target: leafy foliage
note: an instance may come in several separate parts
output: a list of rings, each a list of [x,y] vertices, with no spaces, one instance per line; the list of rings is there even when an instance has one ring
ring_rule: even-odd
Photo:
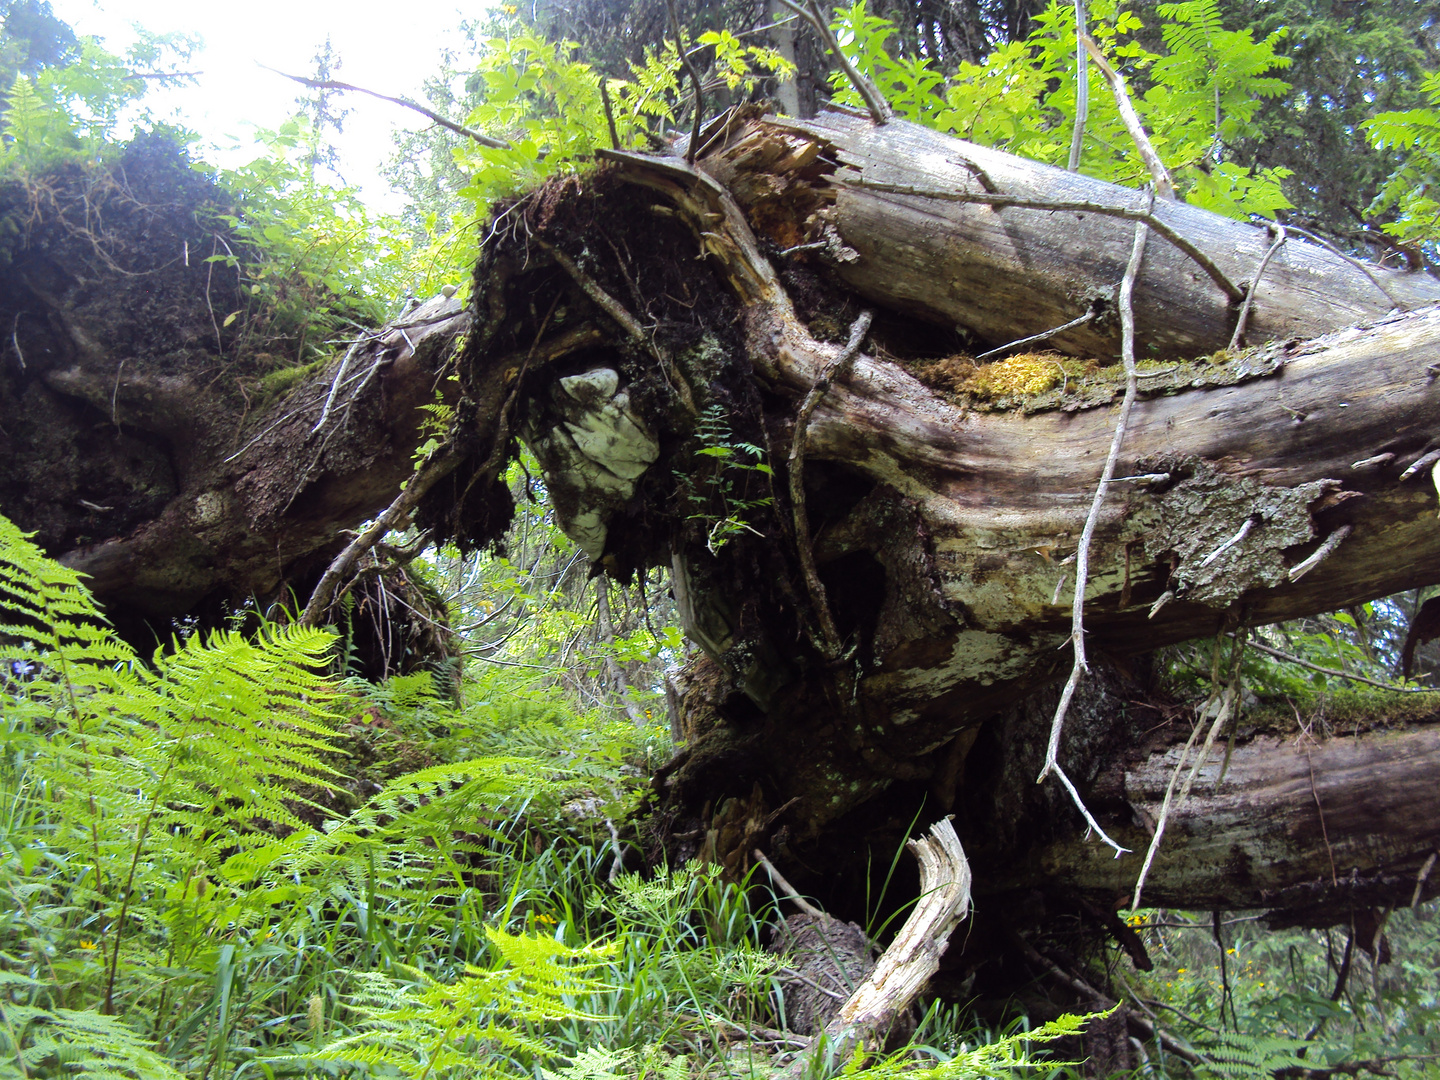
[[[730,540],[746,531],[760,535],[746,519],[773,502],[769,487],[752,482],[773,477],[773,469],[764,461],[765,451],[761,446],[734,438],[723,406],[715,403],[703,411],[696,424],[695,438],[699,445],[695,452],[699,467],[693,471],[676,473],[682,497],[688,504],[687,520],[695,522],[702,531],[707,549],[714,554]]]
[[[1384,232],[1404,242],[1420,241],[1433,246],[1440,238],[1440,193],[1435,189],[1440,176],[1440,71],[1425,78],[1422,88],[1429,105],[1402,111],[1380,112],[1363,125],[1372,146],[1379,150],[1404,152],[1402,164],[1386,179],[1369,209],[1372,213],[1394,215],[1384,226]]]
[[[240,320],[236,349],[249,354],[273,355],[275,364],[303,364],[329,355],[332,338],[382,323],[415,277],[410,245],[396,221],[373,213],[354,190],[325,183],[318,177],[319,136],[304,117],[296,116],[275,131],[258,133],[259,155],[246,165],[217,173],[217,180],[235,199],[238,211],[221,215],[215,248],[207,259],[240,269],[248,307],[221,315],[224,327]],[[220,239],[227,233],[235,242]]]
[[[1250,129],[1232,149],[1237,165],[1290,169],[1283,190],[1296,207],[1290,219],[1331,233],[1353,248],[1362,240],[1386,250],[1394,244],[1379,230],[1394,212],[1374,203],[1378,193],[1404,161],[1405,151],[1357,138],[1365,121],[1382,112],[1402,112],[1426,106],[1421,81],[1440,64],[1440,45],[1433,32],[1440,8],[1433,0],[1370,0],[1360,5],[1331,0],[1221,0],[1228,29],[1250,28],[1259,39],[1283,28],[1286,32],[1276,51],[1291,62],[1285,76],[1290,86],[1284,95],[1262,102]]]
[[[1247,31],[1224,30],[1216,0],[1190,0],[1156,6],[1164,52],[1151,52],[1143,45],[1141,17],[1110,2],[1093,4],[1091,32],[1113,62],[1142,90],[1135,103],[1157,149],[1187,201],[1233,217],[1270,216],[1291,205],[1280,189],[1285,170],[1244,170],[1228,159],[1229,147],[1252,131],[1254,115],[1264,100],[1283,95],[1288,85],[1271,73],[1289,62],[1275,51],[1284,36],[1278,31],[1258,41]],[[1036,27],[1029,37],[995,50],[983,65],[965,63],[948,79],[925,57],[892,58],[886,49],[895,27],[868,13],[865,0],[838,10],[834,29],[858,68],[872,78],[900,115],[933,128],[1043,162],[1062,163],[1067,155],[1077,101],[1073,6],[1056,2],[1035,17]],[[1106,180],[1135,185],[1148,176],[1134,150],[1111,94],[1092,64],[1087,64],[1090,100],[1081,170]],[[831,79],[838,99],[853,105],[861,102],[839,73]]]

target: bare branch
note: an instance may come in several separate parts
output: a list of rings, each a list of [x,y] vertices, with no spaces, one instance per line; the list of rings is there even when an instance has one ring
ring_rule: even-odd
[[[701,79],[689,52],[685,51],[680,24],[673,0],[666,0],[666,5],[677,49],[691,81],[693,94],[693,109],[692,130],[685,157],[687,163],[693,163],[698,149],[701,127],[703,122],[704,102]]]
[[[1364,684],[1396,693],[1417,694],[1436,694],[1440,691],[1434,688],[1397,686],[1370,679],[1340,670],[1321,666],[1265,645],[1252,639],[1247,643],[1247,647],[1252,648],[1280,660],[1333,677]]]
[[[806,0],[803,7],[794,0],[779,0],[782,4],[799,15],[814,29],[856,90],[865,102],[874,123],[880,125],[888,123],[892,116],[892,111],[874,83],[858,70],[844,53],[828,23],[815,0]]]
[[[1079,170],[1086,124],[1088,119],[1089,87],[1087,56],[1085,45],[1087,30],[1085,0],[1074,0],[1076,31],[1076,52],[1077,74],[1076,111],[1067,168],[1071,173]]]
[[[1287,239],[1286,226],[1277,224],[1278,232],[1274,241],[1263,256],[1249,287],[1228,347],[1232,351],[1239,347],[1253,302],[1261,279],[1271,259]]]
[[[1081,316],[1060,325],[1033,335],[1019,339],[974,357],[976,361],[983,361],[1020,347],[1047,340],[1061,333],[1092,321],[1096,317],[1093,309]]]
[[[262,64],[262,68],[313,89],[326,89],[361,93],[415,111],[448,130],[467,137],[486,147],[498,149],[508,149],[510,144],[450,120],[424,106],[404,98],[386,95],[360,86],[333,80],[318,80],[286,73]]]
[[[327,611],[340,581],[353,567],[356,561],[387,533],[405,519],[429,490],[459,464],[463,457],[451,445],[439,451],[411,478],[406,487],[374,523],[358,535],[329,565],[318,582],[299,620],[302,626],[316,627]]]
[[[1098,46],[1088,34],[1081,32],[1080,39],[1109,85],[1115,98],[1122,120],[1151,176],[1157,196],[1168,201],[1173,201],[1176,197],[1171,177],[1150,140],[1136,112],[1122,77],[1109,63]]]
[[[1134,347],[1133,290],[1145,249],[1148,230],[1144,222],[1136,226],[1131,256],[1118,293],[1122,332],[1122,358],[1126,371],[1126,387],[1110,448],[1082,533],[1076,556],[1076,580],[1072,611],[1071,641],[1074,657],[1072,670],[1053,717],[1044,765],[1036,782],[1041,782],[1052,772],[1057,773],[1075,803],[1099,837],[1119,854],[1126,850],[1108,836],[1090,814],[1073,785],[1058,764],[1059,745],[1065,716],[1076,688],[1088,667],[1085,654],[1083,620],[1090,547],[1109,483],[1114,474],[1131,410],[1138,392],[1138,381]]]

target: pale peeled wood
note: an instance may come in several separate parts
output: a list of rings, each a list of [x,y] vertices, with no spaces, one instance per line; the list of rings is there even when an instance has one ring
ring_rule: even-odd
[[[959,840],[948,817],[933,824],[929,835],[906,843],[920,865],[920,896],[907,919],[868,977],[854,991],[815,1042],[827,1048],[838,1063],[846,1060],[858,1045],[878,1050],[896,1020],[919,994],[937,970],[953,929],[970,913],[971,871]],[[793,1079],[807,1074],[813,1048],[800,1053],[784,1075]]]

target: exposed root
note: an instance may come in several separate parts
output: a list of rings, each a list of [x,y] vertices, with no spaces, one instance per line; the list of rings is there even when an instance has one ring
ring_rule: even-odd
[[[1076,557],[1076,581],[1072,612],[1071,642],[1074,654],[1073,666],[1057,707],[1047,747],[1045,762],[1037,781],[1042,781],[1052,772],[1056,774],[1091,828],[1106,844],[1115,849],[1117,857],[1126,850],[1108,836],[1089,812],[1075,787],[1058,763],[1059,746],[1065,716],[1076,689],[1087,668],[1083,623],[1085,593],[1088,576],[1090,547],[1109,482],[1114,473],[1138,387],[1134,341],[1133,289],[1143,256],[1148,230],[1143,222],[1137,225],[1130,260],[1119,290],[1119,302],[1122,326],[1122,358],[1126,371],[1126,388],[1110,449],[1083,530]]]
[[[796,546],[810,597],[823,635],[827,659],[834,660],[841,654],[841,642],[814,559],[803,480],[805,440],[809,424],[815,410],[834,379],[843,376],[852,364],[873,321],[873,311],[866,310],[853,322],[846,345],[822,371],[807,394],[798,413],[788,463],[790,495],[794,520]]]

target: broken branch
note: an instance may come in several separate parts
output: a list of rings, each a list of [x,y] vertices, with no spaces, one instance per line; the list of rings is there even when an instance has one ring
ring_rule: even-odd
[[[929,836],[906,843],[920,864],[920,897],[902,928],[866,978],[807,1049],[790,1064],[783,1075],[786,1080],[797,1080],[808,1073],[814,1049],[825,1046],[838,1060],[845,1060],[859,1043],[873,1045],[883,1040],[894,1022],[924,988],[937,969],[953,929],[969,913],[971,882],[970,866],[948,817],[933,825]]]
[[[1061,333],[1092,321],[1096,315],[1093,309],[1081,316],[1060,325],[1033,335],[1019,339],[976,356],[975,361],[983,361],[1020,347],[1050,339]]]
[[[1150,140],[1135,110],[1122,76],[1113,68],[1092,38],[1087,33],[1081,32],[1080,40],[1108,83],[1115,98],[1122,120],[1151,176],[1156,196],[1172,202],[1176,197],[1171,177]]]

